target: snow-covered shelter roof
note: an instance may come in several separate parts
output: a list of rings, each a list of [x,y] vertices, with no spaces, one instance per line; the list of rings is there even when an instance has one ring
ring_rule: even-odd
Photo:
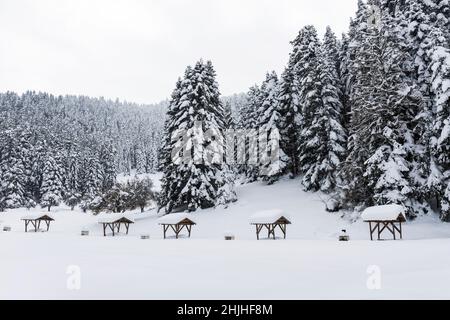
[[[160,224],[173,225],[186,223],[184,224],[196,224],[195,220],[192,219],[192,215],[191,214],[183,213],[174,213],[172,214],[168,214],[158,219],[158,223]]]
[[[21,220],[54,220],[54,217],[51,215],[47,213],[38,213],[34,214],[30,214],[22,217]]]
[[[285,214],[283,210],[278,209],[274,209],[272,210],[262,211],[255,214],[250,217],[249,220],[251,224],[274,224],[278,222],[287,223],[285,224],[290,224],[290,218]]]
[[[363,220],[367,222],[370,221],[398,221],[405,222],[406,218],[405,214],[406,210],[403,206],[395,204],[390,204],[392,205],[375,206],[367,208],[364,210],[361,216]]]
[[[99,223],[110,223],[123,222],[134,223],[134,219],[127,215],[121,214],[106,214],[101,217],[98,220]]]

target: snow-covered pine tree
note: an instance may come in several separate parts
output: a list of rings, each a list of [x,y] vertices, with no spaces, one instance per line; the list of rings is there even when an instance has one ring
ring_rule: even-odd
[[[240,165],[240,173],[242,173],[246,182],[254,182],[259,178],[258,155],[258,122],[261,103],[261,90],[259,86],[255,85],[249,89],[247,96],[247,103],[239,110],[240,114],[239,118],[240,118],[239,128],[245,130],[245,137],[241,137],[237,140],[245,139],[243,148],[245,153],[244,159],[245,164]],[[237,142],[241,144],[242,140]]]
[[[322,46],[317,42],[317,53],[314,57],[315,68],[310,71],[305,81],[309,90],[302,93],[302,103],[308,107],[304,109],[304,119],[302,131],[302,142],[300,149],[304,175],[302,182],[306,190],[321,190],[329,193],[336,187],[337,170],[345,156],[346,150],[346,134],[342,124],[342,106],[339,95],[339,82],[335,58],[336,52],[331,40],[327,39]],[[331,30],[328,30],[326,38],[331,36]]]
[[[349,69],[350,58],[348,54],[349,50],[349,38],[346,34],[342,34],[342,38],[340,43],[339,52],[339,62],[340,60],[339,73],[338,71],[341,86],[340,88],[342,107],[342,113],[343,117],[342,121],[343,127],[347,129],[349,125],[350,119],[350,114],[351,106],[349,102],[349,80],[351,77]]]
[[[56,155],[56,158],[50,151],[47,155],[44,165],[43,172],[43,177],[41,189],[41,199],[40,203],[43,208],[47,208],[50,212],[51,207],[59,205],[63,198],[64,191],[63,180],[64,174],[60,159]]]
[[[265,81],[262,83],[260,97],[261,103],[258,122],[259,136],[259,174],[262,179],[270,184],[276,182],[283,173],[285,168],[287,159],[283,151],[279,149],[280,131],[280,120],[279,105],[277,100],[279,87],[278,84],[278,76],[273,70],[271,73],[267,73]]]
[[[305,47],[305,27],[299,33],[295,39],[291,43],[293,48],[289,56],[289,60],[288,65],[282,74],[279,86],[278,107],[280,115],[280,146],[287,158],[287,164],[286,168],[292,178],[300,174],[299,153],[300,131],[301,123],[300,87],[299,80],[300,75],[297,67],[308,60],[304,57],[304,53],[301,49]]]
[[[234,129],[236,128],[236,124],[233,115],[230,101],[226,101],[224,105],[224,125],[226,129]]]
[[[323,47],[327,55],[327,59],[329,60],[334,64],[336,72],[336,81],[340,81],[340,72],[341,68],[340,55],[340,49],[341,45],[337,39],[337,38],[330,26],[327,26],[326,29],[323,42]]]
[[[176,116],[179,110],[179,104],[182,93],[182,89],[183,80],[179,77],[172,93],[168,108],[164,126],[162,142],[159,148],[158,157],[158,169],[163,172],[163,176],[161,180],[162,187],[160,192],[158,201],[161,208],[167,205],[170,199],[171,194],[174,192],[175,184],[173,183],[175,172],[172,161],[172,134],[177,129]],[[189,66],[185,73],[185,77],[190,70]]]
[[[359,66],[356,55],[364,39],[365,34],[370,16],[369,9],[365,1],[361,0],[358,0],[358,6],[355,18],[351,20],[348,35],[346,48],[344,41],[342,47],[346,49],[343,53],[342,51],[341,62],[341,74],[344,91],[343,93],[348,101],[347,113],[351,111],[350,104],[351,106],[350,97],[352,93],[355,74],[359,71],[357,69]]]
[[[3,196],[0,198],[1,208],[18,208],[26,205],[27,201],[26,192],[26,183],[27,179],[25,167],[25,154],[26,150],[22,149],[23,145],[19,141],[19,131],[13,130],[9,130],[1,133],[2,147],[0,151],[0,194]]]
[[[430,72],[432,73],[431,86],[435,99],[436,113],[433,125],[433,135],[431,139],[431,145],[433,161],[437,168],[435,168],[439,173],[437,187],[439,206],[441,219],[450,223],[450,50],[442,32],[436,30],[431,34],[435,39],[435,45],[431,57]]]
[[[172,156],[171,162],[164,172],[162,196],[160,200],[160,206],[165,208],[167,213],[180,208],[191,211],[195,211],[199,208],[206,208],[227,202],[232,199],[234,194],[234,190],[227,190],[227,182],[224,174],[226,166],[223,161],[223,130],[225,129],[223,121],[223,109],[219,100],[220,95],[215,78],[215,72],[210,61],[206,62],[200,61],[192,68],[188,67],[185,73],[185,77],[181,84],[179,101],[173,114],[168,115],[170,123],[174,124],[175,130],[167,132],[171,137],[170,149]],[[178,149],[182,144],[184,148]]]
[[[316,154],[311,152],[311,148],[316,148],[317,136],[316,138],[315,122],[314,118],[322,104],[321,97],[321,89],[318,85],[320,69],[319,68],[320,42],[317,35],[317,32],[314,26],[306,26],[300,32],[297,38],[298,42],[296,43],[298,60],[294,70],[297,78],[300,90],[299,95],[301,108],[300,112],[301,116],[300,129],[299,156],[300,172],[304,174],[303,181],[304,188],[309,190],[315,189],[314,185],[318,185],[320,183],[316,174],[314,173],[315,169]]]
[[[106,141],[105,144],[101,145],[100,148],[99,156],[101,168],[102,177],[101,184],[101,188],[102,192],[105,192],[112,187],[115,183],[117,174],[116,170],[115,157],[116,151],[111,141]]]
[[[63,160],[64,166],[66,168],[65,183],[65,188],[64,203],[69,206],[73,210],[81,201],[81,189],[79,176],[80,164],[80,158],[79,153],[77,149],[77,146],[74,142],[68,149],[67,154]]]
[[[83,208],[88,208],[91,201],[97,197],[102,194],[103,170],[102,166],[99,160],[95,157],[89,154],[84,154],[82,161],[82,166],[79,172],[79,176],[81,188],[81,199],[82,197],[81,206]]]
[[[446,37],[433,37],[434,31],[439,29],[444,21],[434,1],[427,1],[420,0],[406,2],[397,12],[396,18],[400,21],[399,25],[403,30],[402,38],[409,40],[403,51],[411,56],[405,57],[405,61],[411,61],[409,76],[417,84],[418,90],[417,97],[420,101],[419,108],[413,121],[413,138],[415,142],[415,152],[411,155],[412,159],[411,179],[414,189],[414,195],[417,203],[416,208],[423,212],[430,212],[428,202],[433,203],[435,198],[439,198],[440,191],[442,187],[442,177],[433,154],[433,123],[436,117],[435,113],[436,107],[435,103],[436,98],[431,86],[432,72],[430,67],[435,46],[443,46]],[[441,44],[436,41],[441,38]]]
[[[344,169],[347,179],[347,201],[352,201],[357,205],[366,205],[396,203],[403,204],[413,210],[415,205],[411,201],[413,191],[409,179],[411,147],[414,143],[410,126],[417,107],[417,101],[412,93],[412,87],[408,77],[404,74],[403,63],[404,56],[400,46],[401,41],[393,29],[396,25],[395,20],[386,12],[382,12],[381,25],[369,26],[365,34],[364,40],[355,57],[357,65],[351,100],[353,108],[352,113],[350,152]],[[410,209],[410,214],[414,215],[414,211]]]

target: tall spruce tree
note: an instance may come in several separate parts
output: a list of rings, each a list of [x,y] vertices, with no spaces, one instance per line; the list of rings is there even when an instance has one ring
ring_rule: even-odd
[[[302,143],[300,147],[301,161],[303,167],[304,175],[302,182],[306,190],[321,190],[330,193],[336,185],[338,167],[345,156],[346,148],[346,134],[342,124],[342,104],[340,100],[339,80],[337,72],[336,56],[337,50],[332,32],[328,29],[322,46],[315,41],[317,53],[314,57],[315,68],[311,69],[308,73],[305,81],[309,90],[302,93],[302,102],[306,107],[303,114],[304,118],[302,130]]]
[[[234,199],[234,190],[228,186],[230,181],[226,178],[227,167],[223,160],[224,149],[223,132],[225,128],[223,120],[223,110],[220,100],[220,95],[215,78],[216,74],[210,61],[206,62],[198,61],[193,68],[187,67],[180,89],[180,97],[173,114],[169,114],[169,123],[167,127],[171,128],[173,123],[175,130],[166,133],[171,135],[170,150],[172,156],[170,164],[165,168],[162,189],[163,196],[160,200],[161,207],[165,207],[167,213],[180,208],[190,211],[211,207],[220,204],[224,204]]]
[[[382,12],[380,25],[369,26],[365,34],[365,39],[356,54],[357,66],[351,99],[353,108],[352,113],[350,152],[344,170],[347,174],[347,201],[352,201],[357,205],[366,205],[396,203],[404,204],[410,208],[409,214],[414,215],[413,192],[409,177],[411,166],[410,161],[411,148],[414,143],[410,126],[417,107],[417,102],[412,93],[413,89],[403,69],[403,54],[400,45],[401,41],[393,30],[396,21],[386,12]]]
[[[444,39],[444,35],[438,30],[431,36],[435,37],[435,46],[431,56],[432,60],[430,66],[432,90],[435,98],[436,112],[435,118],[433,124],[433,135],[431,141],[433,160],[436,166],[435,170],[439,172],[439,178],[437,182],[437,196],[439,203],[440,215],[442,220],[450,222],[450,48]]]
[[[286,165],[286,157],[283,151],[279,149],[280,131],[280,120],[279,105],[277,101],[279,87],[277,74],[274,72],[267,73],[265,81],[262,83],[260,97],[261,104],[259,113],[258,126],[259,158],[259,176],[270,184],[276,182],[283,173]]]

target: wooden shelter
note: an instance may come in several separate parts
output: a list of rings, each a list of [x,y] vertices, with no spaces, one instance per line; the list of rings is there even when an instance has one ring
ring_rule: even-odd
[[[275,231],[277,227],[281,230],[284,236],[284,239],[286,239],[287,227],[291,222],[286,216],[282,210],[272,210],[260,212],[250,217],[250,224],[255,226],[257,239],[258,241],[260,238],[260,233],[264,227],[268,232],[268,237],[270,240],[271,236],[275,240],[276,238]]]
[[[28,224],[29,226],[30,222],[34,229],[34,232],[37,232],[40,228],[41,222],[44,222],[46,225],[46,230],[48,233],[50,225],[50,223],[55,219],[48,214],[33,214],[35,215],[30,215],[26,216],[21,219],[25,224],[25,232],[28,232]]]
[[[129,230],[129,225],[134,223],[133,219],[127,217],[123,215],[115,215],[117,214],[113,215],[106,216],[100,219],[99,222],[103,227],[103,232],[105,237],[106,235],[106,231],[108,227],[111,231],[114,237],[116,233],[120,233],[121,224],[122,226],[123,224],[126,230],[126,234],[128,234]]]
[[[385,230],[389,231],[392,235],[394,240],[397,240],[397,232],[401,240],[403,238],[402,231],[402,223],[406,222],[405,209],[402,205],[385,205],[383,206],[378,206],[370,207],[364,210],[361,216],[364,222],[368,222],[369,224],[370,237],[373,241],[373,234],[376,233],[378,238],[376,239],[381,240],[381,235]]]
[[[173,214],[169,214],[162,217],[158,220],[159,225],[162,225],[163,229],[164,239],[166,239],[166,235],[169,228],[175,233],[176,239],[178,239],[180,232],[184,229],[186,229],[188,233],[188,237],[192,236],[191,235],[192,226],[197,224],[192,220],[189,214],[181,213],[177,213]]]

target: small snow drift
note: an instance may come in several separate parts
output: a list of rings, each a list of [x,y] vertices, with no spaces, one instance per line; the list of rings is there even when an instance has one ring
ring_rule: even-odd
[[[286,215],[281,209],[276,209],[272,210],[264,211],[254,214],[249,218],[251,224],[256,226],[256,230],[257,240],[259,240],[259,236],[262,229],[264,226],[268,231],[268,238],[272,237],[275,241],[276,238],[275,233],[276,226],[280,228],[284,235],[284,239],[286,239],[286,233],[287,225],[292,223],[290,221],[287,217],[286,219]]]
[[[406,218],[405,213],[406,209],[401,205],[391,204],[392,205],[375,206],[367,208],[362,213],[361,217],[365,222],[384,221],[389,221],[406,222]]]

